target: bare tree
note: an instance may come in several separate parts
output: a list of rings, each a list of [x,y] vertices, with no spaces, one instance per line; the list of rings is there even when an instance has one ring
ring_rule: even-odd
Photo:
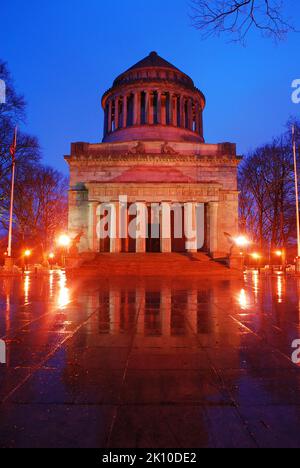
[[[26,112],[26,104],[23,96],[17,93],[6,63],[0,60],[0,78],[6,83],[6,98],[5,103],[0,104],[0,180],[10,172],[11,164],[11,158],[9,150],[13,137],[15,126],[25,122]],[[38,161],[40,158],[40,151],[38,142],[36,138],[26,134],[19,130],[18,135],[18,141],[16,157],[19,167],[22,167],[23,162],[34,161]]]
[[[15,243],[20,249],[29,246],[35,246],[41,257],[49,252],[53,246],[57,233],[66,229],[67,223],[67,195],[68,181],[62,174],[52,168],[31,162],[23,165],[22,170],[16,172],[15,198],[14,205],[14,239]],[[2,182],[1,189],[3,211],[0,221],[3,228],[6,232],[8,227],[9,209],[10,177],[6,177]]]
[[[202,32],[203,37],[217,36],[225,33],[231,37],[231,40],[244,43],[249,32],[254,28],[260,30],[263,35],[274,39],[278,41],[282,40],[290,31],[296,31],[290,19],[285,17],[283,0],[191,0],[192,18],[193,26]]]
[[[251,235],[254,242],[258,244],[262,250],[271,250],[277,247],[283,247],[294,243],[296,235],[295,191],[291,131],[291,122],[289,122],[288,130],[283,136],[264,146],[257,149],[246,157],[240,168],[239,175],[239,185],[241,193],[240,200],[240,211],[241,227]],[[300,127],[299,122],[293,121],[296,125],[297,145],[300,149]]]

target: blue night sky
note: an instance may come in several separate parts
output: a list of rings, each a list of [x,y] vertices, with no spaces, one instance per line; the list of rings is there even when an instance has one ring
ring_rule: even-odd
[[[110,87],[114,78],[153,50],[191,76],[207,97],[207,107],[204,115],[205,135],[206,141],[212,143],[226,141],[237,142],[239,154],[243,154],[282,132],[285,123],[290,115],[299,115],[300,107],[291,102],[291,82],[300,76],[299,54],[300,50],[300,34],[291,34],[285,42],[277,45],[256,33],[250,34],[246,48],[227,42],[226,38],[218,38],[202,41],[200,34],[190,26],[187,0],[110,0],[1,0],[0,57],[7,61],[19,92],[24,94],[28,103],[28,116],[26,130],[36,135],[40,140],[45,162],[63,170],[68,171],[62,155],[68,154],[71,141],[99,142],[102,137],[103,116],[100,101],[103,92]],[[300,19],[300,1],[284,0],[292,16]]]

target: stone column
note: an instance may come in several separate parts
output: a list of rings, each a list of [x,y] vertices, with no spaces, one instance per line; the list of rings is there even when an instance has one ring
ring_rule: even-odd
[[[119,201],[115,201],[110,203],[111,207],[110,214],[110,252],[113,253],[119,253],[121,249],[121,247],[119,231],[120,221],[119,223],[120,217],[120,205]]]
[[[184,99],[182,95],[180,97],[180,127],[183,128],[185,127],[185,120],[184,103]]]
[[[107,103],[105,106],[105,112],[104,110],[105,115],[104,120],[104,138],[107,135],[108,131],[108,112]]]
[[[91,200],[88,204],[89,209],[88,224],[88,246],[90,251],[97,251],[96,244],[96,223],[97,225],[96,218],[96,213],[98,202],[92,201]]]
[[[136,202],[137,217],[136,218],[136,252],[139,253],[145,253],[146,251],[147,226],[148,224],[148,211],[145,202]]]
[[[145,93],[145,123],[148,124],[150,123],[150,95],[149,91],[146,90]]]
[[[116,131],[119,127],[119,97],[116,97],[115,102],[115,129]]]
[[[199,122],[200,132],[199,132],[202,137],[203,135],[203,117],[202,110],[200,110],[199,117]]]
[[[173,126],[177,127],[178,117],[177,119],[178,113],[177,115],[178,109],[178,99],[176,95],[172,95],[172,101],[173,113],[172,122]]]
[[[128,232],[128,201],[126,196],[122,197],[120,197],[119,202],[119,230],[120,246],[120,250],[122,250],[122,244],[124,244],[123,249],[123,251],[128,252],[129,243]]]
[[[127,126],[127,95],[123,96],[123,128],[126,128]]]
[[[166,125],[167,121],[167,97],[165,94],[161,96],[161,123],[162,125]]]
[[[162,95],[160,91],[157,91],[157,120],[158,124],[161,124],[162,122]]]
[[[217,202],[210,202],[209,205],[209,242],[210,246],[209,247],[210,253],[212,257],[216,257],[217,256],[218,248],[218,211],[219,203]]]
[[[198,102],[196,102],[195,116],[197,117],[195,117],[196,123],[196,131],[199,135],[200,133],[200,107]]]
[[[140,92],[136,92],[134,95],[134,125],[140,125],[141,119],[141,94]]]
[[[191,131],[193,128],[193,103],[192,99],[188,99],[188,127]]]
[[[149,118],[148,123],[151,125],[153,125],[154,121],[154,96],[153,92],[149,94]]]
[[[110,100],[109,103],[108,120],[108,132],[109,134],[112,130],[112,100]]]
[[[187,240],[186,243],[186,248],[188,252],[197,252],[197,233],[196,202],[189,202],[184,204],[184,215],[185,235]]]
[[[174,113],[174,108],[173,101],[174,103],[173,95],[170,91],[169,96],[169,124],[172,125],[173,125]]]
[[[171,232],[171,202],[166,201],[161,203],[161,213],[160,211],[161,217],[160,224],[161,232],[160,237],[161,235],[161,252],[164,253],[168,253],[172,251]]]

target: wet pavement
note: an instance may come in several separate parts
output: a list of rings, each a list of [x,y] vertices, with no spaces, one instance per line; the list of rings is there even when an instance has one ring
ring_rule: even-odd
[[[32,277],[0,279],[0,336],[7,344],[7,364],[0,367],[0,447],[198,448],[209,447],[300,447],[300,368],[291,363],[292,341],[300,338],[300,279],[279,276],[263,278],[252,272],[242,280],[232,279],[161,280],[123,279],[83,281],[67,280],[62,272],[55,272],[50,277],[36,278]]]

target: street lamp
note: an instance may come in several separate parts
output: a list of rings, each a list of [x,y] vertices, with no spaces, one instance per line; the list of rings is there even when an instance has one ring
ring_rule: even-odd
[[[233,238],[233,240],[237,247],[243,248],[247,247],[250,243],[249,239],[247,237],[240,235],[242,236],[240,236]]]
[[[32,253],[31,250],[27,249],[24,252],[25,266],[27,271],[28,267],[28,262],[30,257]]]
[[[63,234],[58,238],[58,242],[61,247],[69,248],[68,247],[70,246],[71,242],[71,240],[69,236],[65,234]]]
[[[279,250],[279,249],[274,252],[277,257],[281,259],[282,267],[283,271],[285,270],[286,264],[286,250],[284,249]]]
[[[254,260],[255,260],[257,264],[257,268],[259,271],[260,261],[262,257],[261,254],[260,254],[256,252],[255,252],[250,255],[253,259]]]
[[[62,234],[58,239],[58,245],[62,248],[64,253],[63,258],[63,267],[65,267],[66,263],[66,258],[68,250],[71,244],[71,238],[66,234]]]

